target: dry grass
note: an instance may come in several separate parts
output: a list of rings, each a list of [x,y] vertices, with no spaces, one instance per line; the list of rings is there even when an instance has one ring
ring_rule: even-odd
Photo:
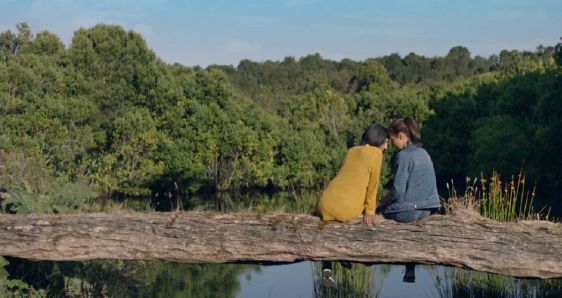
[[[480,179],[474,179],[466,178],[466,188],[464,194],[461,195],[457,192],[453,183],[447,185],[449,198],[442,203],[446,214],[457,215],[480,215],[498,221],[535,220],[550,220],[550,209],[543,208],[538,211],[534,211],[534,200],[536,192],[536,187],[533,187],[531,191],[525,189],[525,176],[522,169],[516,180],[513,176],[510,182],[502,182],[499,174],[495,170],[489,182],[482,175]]]
[[[467,176],[467,186],[464,194],[460,197],[456,190],[453,181],[451,184],[447,183],[447,189],[449,193],[449,199],[442,201],[442,206],[446,214],[453,215],[473,216],[476,215],[480,216],[480,201],[477,196],[478,192],[478,187],[474,184],[476,184],[476,180],[472,181]]]

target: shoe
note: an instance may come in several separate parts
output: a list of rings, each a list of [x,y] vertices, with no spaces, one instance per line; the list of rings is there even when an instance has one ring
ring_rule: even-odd
[[[333,287],[335,286],[335,282],[333,278],[331,269],[324,269],[322,272],[322,283],[324,287]]]
[[[352,265],[351,262],[347,261],[341,261],[340,263],[342,267],[346,268],[347,269],[351,269]]]
[[[406,271],[403,278],[403,282],[412,283],[416,282],[415,281],[415,264],[406,264]]]

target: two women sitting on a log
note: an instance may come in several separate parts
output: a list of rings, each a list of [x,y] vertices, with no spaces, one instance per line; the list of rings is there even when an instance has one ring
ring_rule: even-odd
[[[382,213],[385,217],[401,222],[410,222],[422,219],[430,215],[430,210],[440,206],[433,164],[429,155],[421,146],[421,134],[414,119],[407,117],[394,120],[388,129],[378,124],[374,124],[367,128],[362,137],[362,145],[351,148],[347,152],[337,176],[328,184],[319,201],[319,209],[324,221],[334,220],[343,221],[349,221],[363,214],[363,222],[369,225],[373,224],[375,211]],[[393,159],[390,193],[381,200],[380,208],[376,208],[376,200],[380,182],[380,175],[383,159],[383,153],[388,148],[388,138],[398,150]]]

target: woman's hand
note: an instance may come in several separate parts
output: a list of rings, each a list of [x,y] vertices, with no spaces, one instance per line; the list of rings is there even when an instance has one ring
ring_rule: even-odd
[[[364,223],[370,226],[374,224],[375,216],[374,214],[368,215],[369,214],[365,214],[363,219]]]

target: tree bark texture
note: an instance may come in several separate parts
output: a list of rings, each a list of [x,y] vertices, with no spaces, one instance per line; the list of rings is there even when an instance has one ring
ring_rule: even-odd
[[[543,221],[520,221],[516,223],[501,223],[475,216],[469,217],[434,215],[423,221],[406,224],[381,219],[373,226],[367,226],[358,219],[351,222],[322,222],[316,217],[299,214],[279,214],[261,215],[241,213],[222,214],[195,212],[162,213],[45,215],[0,215],[0,255],[40,260],[75,260],[108,259],[146,260],[153,259],[198,263],[246,262],[292,262],[302,260],[345,260],[359,262],[388,263],[400,263],[411,262],[429,264],[441,264],[520,277],[562,278],[562,224]]]

